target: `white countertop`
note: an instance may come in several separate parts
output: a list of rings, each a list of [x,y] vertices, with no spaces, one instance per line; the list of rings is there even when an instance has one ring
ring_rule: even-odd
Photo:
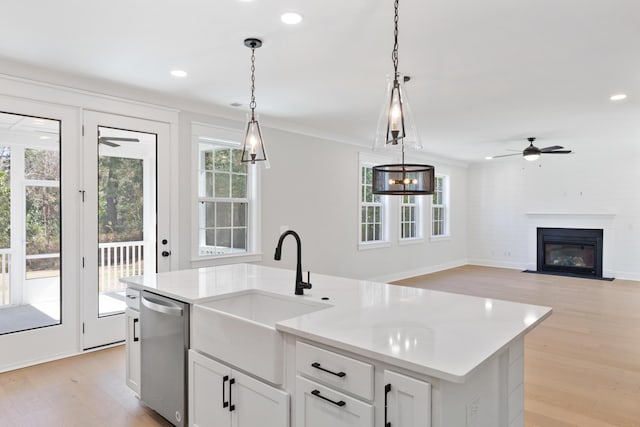
[[[464,382],[474,369],[492,356],[529,331],[551,314],[551,308],[492,299],[322,275],[311,273],[313,288],[306,291],[302,298],[329,303],[333,307],[277,323],[276,328],[281,331],[378,360],[423,374],[458,383]],[[232,293],[253,289],[294,296],[295,271],[245,264],[221,266],[130,277],[121,280],[129,285],[194,304]]]

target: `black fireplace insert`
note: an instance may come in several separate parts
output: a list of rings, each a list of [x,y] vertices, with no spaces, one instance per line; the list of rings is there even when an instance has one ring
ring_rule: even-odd
[[[602,278],[603,230],[599,229],[553,228],[537,228],[537,271],[564,275]]]

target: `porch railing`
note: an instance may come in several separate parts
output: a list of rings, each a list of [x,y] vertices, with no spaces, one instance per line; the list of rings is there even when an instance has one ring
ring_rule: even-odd
[[[131,241],[129,242],[100,243],[98,246],[99,254],[98,264],[99,278],[99,288],[100,292],[106,292],[122,290],[125,286],[118,280],[122,277],[144,274],[144,241]]]
[[[2,248],[4,249],[0,249],[0,306],[10,304],[11,299],[10,288],[11,262],[11,253],[10,249]]]

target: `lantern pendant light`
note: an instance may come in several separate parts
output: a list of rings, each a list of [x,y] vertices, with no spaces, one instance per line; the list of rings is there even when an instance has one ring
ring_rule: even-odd
[[[256,106],[255,95],[255,49],[262,47],[262,40],[255,38],[248,38],[244,40],[244,45],[251,49],[251,100],[249,105],[251,110],[243,142],[241,161],[244,163],[254,164],[258,161],[266,161],[266,154],[260,128],[255,113]]]
[[[393,80],[389,87],[389,101],[384,107],[377,133],[375,148],[393,147],[401,149],[403,163],[373,166],[373,193],[385,195],[428,195],[434,193],[435,179],[435,171],[433,165],[409,164],[405,163],[405,140],[410,139],[407,143],[416,149],[421,149],[422,147],[413,123],[410,119],[410,110],[403,84],[410,79],[405,76],[402,80],[398,68],[398,12],[399,0],[394,1],[394,44],[392,55],[394,70]]]

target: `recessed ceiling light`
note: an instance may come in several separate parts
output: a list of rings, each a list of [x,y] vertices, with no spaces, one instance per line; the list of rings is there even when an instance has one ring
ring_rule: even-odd
[[[187,72],[185,71],[176,69],[171,71],[171,75],[175,77],[179,77],[182,78],[187,76]]]
[[[610,97],[610,100],[615,101],[619,101],[623,100],[627,98],[627,95],[625,94],[615,94]]]
[[[38,138],[42,140],[48,140],[53,138],[50,136],[42,135]]]
[[[490,160],[494,158],[491,156],[487,156],[486,155],[485,160]]]
[[[281,16],[281,21],[286,24],[290,25],[294,25],[298,24],[302,21],[302,17],[299,13],[293,12],[286,12],[288,13],[283,13]]]

